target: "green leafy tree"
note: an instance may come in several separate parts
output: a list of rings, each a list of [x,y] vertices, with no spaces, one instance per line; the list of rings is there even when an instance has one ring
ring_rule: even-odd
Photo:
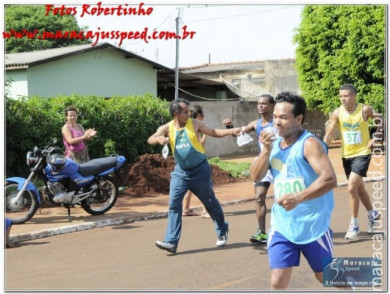
[[[340,86],[345,83],[353,83],[357,89],[359,101],[372,106],[378,111],[383,113],[384,109],[385,86],[385,5],[307,5],[303,10],[301,23],[294,37],[294,42],[298,45],[296,51],[296,65],[300,87],[310,109],[319,109],[328,113],[340,105],[338,95]]]
[[[3,33],[3,37],[7,34],[14,32],[21,34],[25,33],[23,37],[15,37],[14,35],[8,38],[5,38],[5,43],[6,53],[14,53],[63,47],[78,44],[85,44],[90,43],[90,40],[85,40],[65,38],[52,38],[44,40],[36,37],[44,32],[42,31],[55,33],[58,31],[62,32],[71,31],[79,32],[85,29],[78,26],[75,16],[71,15],[63,15],[50,13],[46,16],[46,6],[42,4],[43,5],[5,5],[5,32]],[[25,32],[30,32],[28,37]],[[36,33],[36,36],[32,36]]]
[[[148,153],[161,153],[161,145],[150,146],[147,142],[148,137],[155,132],[158,127],[171,119],[167,105],[167,101],[158,98],[149,94],[138,96],[104,98],[95,96],[84,96],[75,94],[70,96],[59,95],[50,99],[36,96],[16,100],[9,98],[5,98],[5,118],[6,176],[27,176],[30,172],[25,163],[26,153],[32,150],[35,145],[41,148],[49,144],[52,139],[57,139],[57,146],[64,149],[61,130],[66,120],[64,111],[67,106],[72,105],[76,106],[78,111],[78,121],[86,128],[95,128],[98,132],[95,138],[87,142],[91,159],[108,156],[114,153],[124,155],[129,163],[133,162],[141,155]]]

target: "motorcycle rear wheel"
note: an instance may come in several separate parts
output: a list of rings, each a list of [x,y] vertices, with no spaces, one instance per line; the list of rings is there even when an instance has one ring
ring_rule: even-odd
[[[88,213],[92,215],[98,215],[103,214],[111,209],[115,204],[118,197],[118,186],[112,178],[101,180],[99,184],[99,189],[94,196],[88,198],[82,201],[81,204],[82,208]]]
[[[21,199],[19,203],[15,203],[14,201],[19,191],[18,188],[18,184],[14,183],[7,183],[5,187],[5,217],[6,217],[12,220],[14,224],[21,224],[26,222],[32,218],[35,214],[39,206],[36,197],[32,191],[26,190],[23,193]]]

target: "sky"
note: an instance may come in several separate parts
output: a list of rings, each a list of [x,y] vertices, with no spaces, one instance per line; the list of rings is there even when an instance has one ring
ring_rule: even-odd
[[[155,28],[158,32],[165,31],[176,32],[176,18],[179,18],[179,30],[186,26],[186,32],[194,32],[193,37],[189,33],[187,38],[179,42],[178,49],[178,61],[176,57],[176,40],[151,40],[147,43],[143,40],[125,40],[119,47],[171,68],[175,67],[177,60],[180,67],[186,67],[195,66],[207,63],[222,63],[265,60],[287,58],[295,58],[295,47],[293,43],[294,29],[299,28],[303,5],[291,4],[268,5],[264,4],[223,4],[203,5],[195,3],[182,5],[154,4],[146,4],[142,7],[146,12],[149,8],[149,15],[89,15],[83,14],[83,8],[79,6],[76,16],[79,26],[87,26],[90,31],[118,31],[122,32],[133,31],[143,31],[146,27],[149,34]],[[99,40],[119,46],[119,40],[112,39]],[[97,2],[84,1],[92,6],[84,11],[90,13]],[[139,2],[128,2],[130,7],[139,9]],[[118,8],[119,3],[111,6],[105,5],[103,6]]]

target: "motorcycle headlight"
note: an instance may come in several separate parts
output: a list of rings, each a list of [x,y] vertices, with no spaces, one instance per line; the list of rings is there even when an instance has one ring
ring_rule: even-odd
[[[65,155],[56,153],[47,156],[47,162],[53,172],[59,172],[62,170],[66,163],[66,159]]]
[[[38,157],[34,157],[32,152],[30,151],[28,152],[27,153],[26,158],[26,162],[27,166],[31,167],[35,165],[37,163],[38,159]]]

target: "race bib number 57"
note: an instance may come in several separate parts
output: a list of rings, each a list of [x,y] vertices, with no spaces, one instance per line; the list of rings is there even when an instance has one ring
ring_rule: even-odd
[[[286,194],[290,194],[297,193],[304,190],[305,186],[303,177],[298,177],[294,178],[276,179],[274,181],[274,185],[275,197],[276,199]]]
[[[362,142],[361,132],[359,131],[343,131],[343,134],[344,142],[349,145],[354,145],[361,144]]]

